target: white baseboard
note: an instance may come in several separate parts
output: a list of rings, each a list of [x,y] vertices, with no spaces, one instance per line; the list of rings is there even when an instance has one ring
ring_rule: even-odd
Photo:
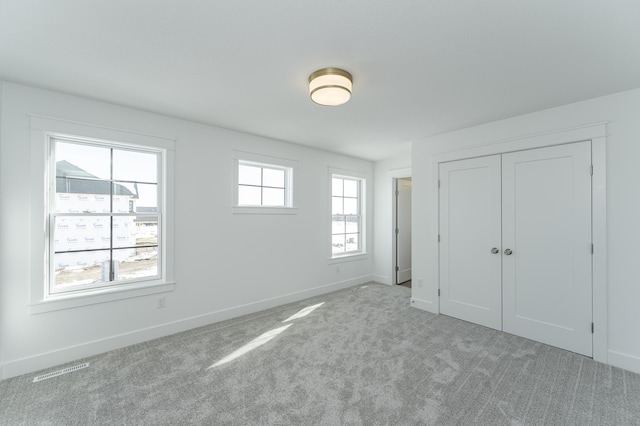
[[[384,276],[375,274],[373,275],[372,276],[372,280],[378,283],[383,284],[390,285],[392,284],[391,280],[388,276]]]
[[[438,314],[436,306],[433,302],[420,299],[413,297],[410,300],[410,306],[413,307],[433,313]]]
[[[640,357],[635,356],[611,350],[608,350],[608,363],[613,366],[617,367],[636,373],[640,374]]]
[[[373,280],[372,274],[351,279],[267,299],[194,317],[188,318],[106,338],[88,342],[78,345],[7,362],[0,366],[0,380],[37,371],[120,348],[218,322],[293,302],[366,283]]]

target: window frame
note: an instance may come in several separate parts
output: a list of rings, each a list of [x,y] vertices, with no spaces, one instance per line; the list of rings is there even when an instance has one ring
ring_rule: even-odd
[[[328,192],[329,218],[328,241],[329,254],[328,263],[333,263],[363,259],[368,257],[367,248],[367,217],[366,213],[367,209],[366,195],[367,187],[367,177],[365,174],[353,171],[329,168],[328,179]],[[340,253],[333,253],[333,219],[335,215],[333,213],[333,180],[334,178],[358,181],[358,215],[338,215],[341,216],[359,216],[359,246],[358,250]]]
[[[232,159],[233,165],[232,214],[297,214],[298,209],[295,203],[297,198],[294,195],[297,188],[297,173],[298,165],[297,161],[263,155],[259,154],[237,151],[233,151]],[[285,200],[285,206],[259,205],[243,205],[239,204],[239,190],[240,186],[250,186],[239,183],[239,169],[240,165],[247,165],[264,169],[281,170],[285,172],[284,194]],[[260,185],[261,191],[269,186]]]
[[[260,169],[261,181],[259,185],[249,184],[238,182],[238,198],[237,207],[288,207],[291,203],[291,181],[291,169],[289,168],[269,164],[252,162],[243,160],[238,160],[238,170],[243,166],[258,168]],[[240,191],[241,187],[246,187],[259,188],[261,195],[261,204],[240,204]],[[264,171],[267,170],[282,171],[284,174],[282,187],[269,186],[264,184]],[[264,204],[264,193],[265,189],[279,189],[283,190],[283,205],[268,204]]]
[[[175,141],[170,139],[96,126],[89,124],[30,114],[32,156],[31,161],[31,180],[32,230],[42,229],[42,232],[31,232],[31,273],[28,309],[28,314],[37,314],[148,295],[163,293],[173,291],[175,287],[174,276],[173,173],[175,153]],[[50,198],[55,195],[55,169],[55,159],[51,158],[50,146],[52,138],[56,139],[85,141],[90,144],[103,144],[117,148],[131,148],[135,150],[157,152],[161,153],[158,168],[158,184],[164,189],[159,193],[158,204],[158,216],[163,216],[158,225],[158,245],[162,248],[158,261],[158,276],[150,279],[116,281],[116,285],[100,286],[79,291],[50,294],[49,286],[52,267],[49,249],[53,247],[50,218],[50,211],[54,201]]]
[[[47,241],[48,262],[47,267],[47,299],[74,293],[90,293],[97,289],[123,286],[150,281],[157,281],[162,280],[162,265],[164,248],[162,244],[164,213],[162,209],[164,194],[164,183],[162,166],[164,154],[163,150],[147,147],[143,147],[111,141],[100,141],[68,136],[60,136],[47,134],[49,164],[48,185],[49,189],[47,211],[48,218]],[[152,214],[138,213],[133,214],[129,213],[108,212],[96,213],[82,212],[76,213],[56,212],[57,187],[56,158],[56,146],[58,142],[62,143],[109,149],[112,159],[114,150],[153,154],[156,155],[157,187],[157,211]],[[84,218],[99,217],[107,217],[114,218],[131,216],[138,217],[153,217],[157,219],[157,243],[153,246],[157,247],[157,271],[155,275],[138,278],[118,280],[114,279],[114,273],[113,252],[126,248],[113,246],[113,225],[110,229],[110,247],[100,249],[100,251],[109,251],[111,261],[109,282],[103,282],[74,285],[70,290],[57,289],[55,281],[55,255],[59,253],[55,251],[54,243],[56,219],[60,217],[80,217]],[[112,174],[108,179],[100,179],[100,181],[108,181],[110,187],[122,181],[115,179]],[[115,194],[111,193],[108,196],[112,205]],[[91,250],[85,250],[80,252],[87,252]]]

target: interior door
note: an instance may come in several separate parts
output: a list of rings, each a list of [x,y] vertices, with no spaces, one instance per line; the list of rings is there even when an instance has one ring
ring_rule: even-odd
[[[411,280],[411,186],[412,182],[411,179],[396,179],[396,242],[396,284],[400,284],[405,282]]]
[[[505,331],[585,355],[592,356],[591,206],[591,151],[589,142],[585,142],[503,154],[502,196],[503,200],[503,326]]]
[[[447,163],[440,163],[439,169],[440,191],[440,210],[439,214],[440,228],[440,309],[441,313],[496,329],[502,329],[500,230],[501,226],[501,163],[500,156],[496,155]]]

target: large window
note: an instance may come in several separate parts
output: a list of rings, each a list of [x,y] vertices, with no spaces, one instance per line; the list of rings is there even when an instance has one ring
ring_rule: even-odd
[[[331,201],[332,209],[331,244],[333,257],[351,254],[356,254],[362,252],[362,248],[363,240],[362,235],[363,231],[362,208],[362,194],[364,183],[364,179],[340,175],[332,174],[331,179],[332,196]]]
[[[49,211],[48,267],[49,295],[82,292],[161,278],[161,235],[163,217],[162,200],[162,173],[163,151],[123,144],[63,137],[49,137],[50,157]]]

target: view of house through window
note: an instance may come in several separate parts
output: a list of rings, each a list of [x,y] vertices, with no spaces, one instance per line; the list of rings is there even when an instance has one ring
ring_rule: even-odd
[[[289,205],[288,196],[288,185],[290,169],[286,168],[241,161],[238,165],[238,206],[265,206],[284,207]]]
[[[159,225],[161,221],[159,176],[160,152],[151,151],[118,145],[110,145],[86,141],[51,138],[52,173],[55,173],[55,185],[51,185],[49,220],[49,294],[82,290],[159,277]]]
[[[361,190],[362,183],[361,179],[332,175],[332,255],[338,255],[352,253],[361,251],[361,230],[362,226],[361,203]]]

